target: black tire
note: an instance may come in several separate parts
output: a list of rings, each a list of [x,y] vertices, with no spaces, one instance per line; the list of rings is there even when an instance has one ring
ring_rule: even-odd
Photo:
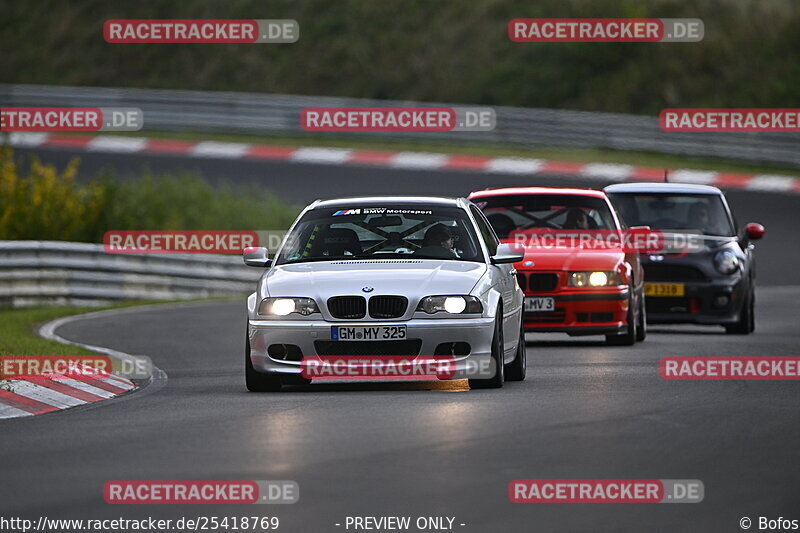
[[[525,338],[524,319],[521,318],[519,341],[515,358],[510,364],[506,365],[504,370],[506,381],[523,381],[526,376],[526,347]]]
[[[635,299],[633,295],[633,289],[631,288],[629,292],[629,306],[626,319],[627,325],[626,330],[623,334],[610,335],[606,335],[606,340],[607,344],[617,346],[630,346],[635,344],[637,336],[637,327],[635,308]]]
[[[647,335],[646,307],[646,302],[643,290],[640,294],[639,303],[639,310],[637,326],[636,337],[636,342],[641,342],[645,340]]]
[[[502,388],[504,381],[503,348],[503,335],[502,320],[503,322],[502,308],[498,308],[495,323],[494,333],[492,338],[491,359],[495,368],[494,375],[488,379],[469,379],[468,381],[471,389],[479,389]]]
[[[281,390],[282,386],[282,382],[280,376],[276,375],[260,373],[254,369],[250,356],[251,351],[249,338],[246,334],[245,363],[245,379],[247,389],[252,392],[276,392]]]
[[[733,334],[744,335],[752,333],[755,329],[755,313],[754,308],[755,298],[754,289],[751,288],[747,298],[741,309],[737,322],[731,325],[726,325],[725,328],[727,334]]]

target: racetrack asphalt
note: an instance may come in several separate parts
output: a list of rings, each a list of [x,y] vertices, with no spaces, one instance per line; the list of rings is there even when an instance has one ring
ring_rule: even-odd
[[[740,222],[757,220],[767,226],[767,236],[758,246],[757,331],[751,336],[726,336],[720,327],[652,326],[646,341],[633,347],[608,347],[596,338],[573,339],[560,335],[528,335],[528,380],[496,390],[469,391],[464,382],[374,383],[312,385],[276,394],[248,394],[243,383],[244,302],[211,302],[182,307],[152,307],[65,325],[57,331],[63,337],[149,357],[169,376],[167,383],[100,406],[0,422],[0,514],[6,516],[81,518],[275,515],[281,519],[281,531],[344,531],[345,516],[455,516],[456,531],[738,531],[740,517],[799,518],[797,499],[800,383],[775,381],[665,381],[658,376],[658,361],[664,356],[799,356],[798,306],[796,212],[800,196],[738,191],[728,194]],[[448,172],[400,171],[262,162],[180,161],[155,156],[145,161],[155,171],[198,165],[208,177],[256,181],[299,203],[313,198],[366,193],[465,194],[475,187],[529,184],[601,186],[601,182]],[[103,483],[123,479],[293,479],[300,484],[300,501],[294,505],[250,506],[107,505],[102,498]],[[511,504],[506,491],[510,480],[529,479],[700,479],[705,485],[705,500],[698,504]],[[84,170],[111,163],[127,169],[133,164],[122,156],[84,155]],[[70,154],[41,151],[39,155],[54,162]]]

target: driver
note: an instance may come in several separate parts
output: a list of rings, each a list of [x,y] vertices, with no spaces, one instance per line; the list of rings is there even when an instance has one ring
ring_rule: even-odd
[[[708,207],[704,202],[698,202],[691,205],[689,212],[689,229],[696,229],[701,231],[704,233],[713,233],[714,231],[711,222]]]
[[[563,225],[563,229],[581,229],[586,230],[591,229],[591,223],[589,222],[589,218],[586,212],[579,208],[571,208],[567,213],[566,219]]]
[[[423,240],[423,246],[419,249],[415,251],[415,255],[424,255],[439,258],[456,258],[457,256],[453,248],[453,236],[448,227],[441,223],[437,223],[426,230]]]

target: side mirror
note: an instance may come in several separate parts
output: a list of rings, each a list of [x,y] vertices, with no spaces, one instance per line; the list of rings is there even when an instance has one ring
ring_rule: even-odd
[[[524,248],[519,245],[514,245],[505,243],[499,245],[495,254],[490,258],[491,264],[505,264],[518,262],[523,260],[524,256]]]
[[[764,236],[765,232],[765,228],[761,224],[755,223],[748,223],[744,228],[746,236],[751,240],[756,240],[760,239]]]
[[[245,265],[253,267],[260,267],[262,268],[271,266],[272,262],[268,257],[268,250],[264,247],[249,247],[244,249],[243,258]]]

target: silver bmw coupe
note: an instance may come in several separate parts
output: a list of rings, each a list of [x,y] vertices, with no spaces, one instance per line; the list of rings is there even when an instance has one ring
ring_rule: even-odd
[[[309,383],[308,361],[336,357],[339,364],[358,366],[364,357],[382,361],[447,358],[449,372],[434,376],[440,379],[469,379],[470,388],[499,388],[505,380],[524,380],[526,371],[526,353],[522,319],[523,297],[512,263],[522,260],[522,251],[500,242],[482,212],[465,198],[403,197],[363,197],[314,202],[301,212],[272,260],[266,248],[247,248],[243,256],[246,265],[265,269],[255,292],[249,296],[245,364],[246,385],[250,391],[278,391],[284,385]]]

